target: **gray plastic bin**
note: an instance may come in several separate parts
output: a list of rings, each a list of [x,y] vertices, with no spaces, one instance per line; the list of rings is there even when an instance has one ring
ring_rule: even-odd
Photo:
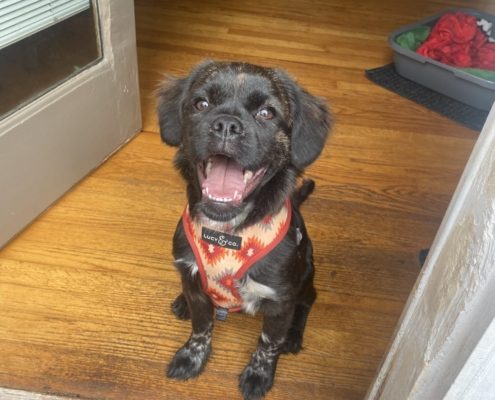
[[[433,27],[438,19],[445,13],[459,11],[467,13],[479,18],[483,18],[493,23],[492,34],[495,38],[495,16],[470,9],[451,9],[441,13],[424,19],[416,23],[401,28],[393,32],[389,37],[389,44],[394,53],[394,61],[396,72],[404,77],[462,102],[483,110],[489,110],[495,101],[495,83],[469,74],[457,68],[439,62],[421,55],[398,45],[395,40],[399,35],[419,26],[428,26]]]

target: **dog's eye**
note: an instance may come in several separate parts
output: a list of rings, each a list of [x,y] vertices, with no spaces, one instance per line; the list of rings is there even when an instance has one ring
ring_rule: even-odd
[[[262,107],[261,110],[260,108],[256,114],[256,117],[261,119],[268,120],[272,119],[274,116],[274,112],[268,107]]]
[[[194,106],[198,111],[202,111],[209,107],[209,102],[204,99],[200,99],[195,102]]]

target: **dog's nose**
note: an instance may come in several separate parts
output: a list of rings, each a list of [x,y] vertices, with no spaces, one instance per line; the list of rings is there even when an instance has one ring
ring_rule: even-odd
[[[221,137],[229,137],[238,135],[242,133],[243,129],[242,123],[236,117],[223,115],[225,116],[221,116],[214,120],[211,126],[211,129],[214,134]]]

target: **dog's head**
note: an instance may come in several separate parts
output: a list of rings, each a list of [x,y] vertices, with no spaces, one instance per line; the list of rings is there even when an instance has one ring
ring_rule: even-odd
[[[330,125],[330,115],[324,103],[301,88],[283,71],[244,63],[207,61],[196,67],[187,78],[179,79],[169,79],[160,87],[158,93],[159,99],[158,112],[161,137],[166,144],[179,147],[176,157],[176,165],[188,183],[188,197],[192,212],[200,212],[217,221],[228,221],[239,215],[251,219],[263,216],[279,207],[294,188],[295,177],[318,157],[324,145]]]

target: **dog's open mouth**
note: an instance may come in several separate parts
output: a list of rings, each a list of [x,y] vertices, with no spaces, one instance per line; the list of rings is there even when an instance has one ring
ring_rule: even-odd
[[[256,171],[245,169],[232,158],[222,155],[214,155],[207,160],[198,164],[198,175],[203,197],[218,202],[239,204],[255,189],[266,171],[266,168],[261,168]]]

